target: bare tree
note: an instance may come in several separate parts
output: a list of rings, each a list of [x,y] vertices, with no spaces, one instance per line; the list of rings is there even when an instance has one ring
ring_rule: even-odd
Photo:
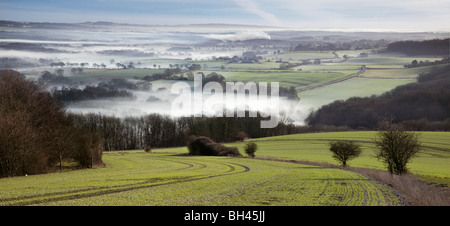
[[[376,157],[384,163],[387,167],[388,171],[392,174],[402,174],[407,172],[407,165],[411,158],[415,157],[421,149],[420,134],[415,132],[405,131],[402,126],[393,124],[393,117],[385,117],[380,123],[380,131],[375,139],[375,143],[379,151],[376,153]]]
[[[63,103],[55,99],[47,92],[32,81],[26,80],[24,76],[17,72],[8,70],[0,71],[0,177],[45,173],[58,163],[62,169],[62,161],[76,159],[82,151],[92,153],[91,158],[97,163],[101,163],[101,150],[97,148],[100,140],[95,134],[86,132],[80,128],[75,126],[73,120],[67,116]],[[75,140],[75,133],[86,137],[82,140]],[[87,167],[80,160],[79,163],[82,167]],[[90,161],[92,167],[92,161]]]

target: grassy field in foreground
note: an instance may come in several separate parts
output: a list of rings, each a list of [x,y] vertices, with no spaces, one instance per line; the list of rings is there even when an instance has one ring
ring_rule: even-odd
[[[295,205],[354,205],[358,206],[371,205],[400,205],[399,200],[391,191],[374,181],[352,172],[336,169],[282,162],[244,158],[191,156],[155,153],[147,153],[140,151],[109,152],[104,154],[105,168],[78,170],[69,172],[0,179],[0,205],[164,205],[180,205],[184,206],[203,205],[218,206],[222,205],[233,206],[242,206],[251,205],[255,206],[274,205],[282,206]]]
[[[325,162],[334,164],[338,164],[331,156],[329,149],[329,142],[332,140],[353,140],[361,142],[363,149],[363,153],[357,158],[349,162],[350,166],[367,168],[380,169],[384,170],[385,166],[374,157],[376,147],[372,142],[377,132],[369,131],[365,132],[359,131],[357,132],[342,132],[324,133],[302,134],[263,138],[255,140],[259,147],[257,153],[257,157],[268,158],[273,157],[282,159],[293,160],[303,160],[317,162]],[[420,154],[410,162],[409,167],[410,172],[419,176],[431,182],[434,182],[450,186],[450,132],[421,132],[421,141],[424,148]],[[243,150],[243,143],[230,144],[236,146]]]
[[[263,138],[251,140],[257,143],[258,149],[256,153],[256,157],[261,158],[274,158],[286,160],[293,160],[319,162],[338,164],[331,156],[329,149],[329,142],[332,140],[352,140],[360,142],[363,148],[361,156],[349,162],[349,166],[385,170],[385,166],[379,161],[374,156],[376,148],[372,141],[377,132],[373,131],[359,131],[357,132],[340,132],[320,133],[298,134]],[[421,132],[421,141],[424,148],[422,152],[417,157],[412,160],[408,166],[411,173],[418,175],[427,181],[434,182],[450,186],[450,141],[450,132]],[[180,148],[156,149],[153,152],[163,152],[186,153],[187,149],[184,147]],[[245,142],[230,143],[225,145],[229,146],[238,147],[240,152],[245,155],[244,148]]]
[[[103,159],[106,166],[101,168],[0,179],[0,205],[185,205],[235,205],[239,206],[250,205],[357,205],[400,205],[398,198],[389,190],[378,183],[359,174],[341,169],[266,160],[273,158],[288,160],[303,160],[336,164],[328,150],[328,141],[333,140],[356,140],[363,144],[363,152],[361,156],[349,162],[350,166],[367,168],[384,169],[383,165],[373,157],[375,148],[371,141],[376,132],[334,132],[327,133],[299,134],[264,138],[252,140],[258,144],[256,156],[261,159],[195,156],[184,155],[187,151],[186,147],[154,149],[151,153],[146,153],[142,150],[106,152]],[[448,185],[450,176],[450,132],[422,132],[422,140],[425,150],[409,164],[411,172],[429,180]],[[226,144],[239,148],[242,154],[244,142]]]

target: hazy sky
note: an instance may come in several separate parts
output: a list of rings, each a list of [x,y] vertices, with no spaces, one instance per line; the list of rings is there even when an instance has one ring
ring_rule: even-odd
[[[446,30],[450,29],[450,0],[367,0],[363,1],[347,0],[219,0],[80,0],[0,0],[0,20],[5,20],[47,22],[71,22],[104,21],[145,24],[156,24],[161,25],[211,23],[224,23],[279,26],[301,28],[342,28],[365,29],[391,29]]]

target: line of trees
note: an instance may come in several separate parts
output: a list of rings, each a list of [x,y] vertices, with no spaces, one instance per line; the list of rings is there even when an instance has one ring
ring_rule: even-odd
[[[270,129],[264,129],[260,128],[260,121],[266,119],[259,116],[257,117],[183,117],[175,118],[165,115],[157,114],[153,114],[137,117],[121,117],[109,116],[96,113],[91,113],[87,114],[74,114],[72,115],[79,127],[89,128],[90,131],[99,134],[103,140],[103,148],[108,151],[113,150],[126,150],[141,149],[159,147],[166,147],[185,146],[189,136],[193,135],[198,136],[206,136],[217,142],[230,142],[242,140],[248,137],[255,138],[279,135],[293,134],[299,132],[299,127],[289,123],[280,122],[277,127]]]
[[[148,81],[152,81],[162,79],[187,80],[189,80],[189,77],[193,78],[193,76],[192,72],[195,71],[202,69],[200,64],[182,65],[176,64],[174,65],[170,64],[169,67],[171,68],[167,68],[161,73],[153,73],[152,75],[148,75],[142,78],[143,80]],[[179,76],[174,75],[182,73],[192,74],[192,76],[187,75],[186,78],[183,74]],[[156,68],[156,63],[154,66],[155,70]],[[186,69],[181,69],[184,67]]]
[[[51,95],[55,98],[59,100],[64,102],[77,101],[97,99],[112,98],[118,98],[135,99],[134,95],[128,90],[134,90],[151,91],[151,84],[147,82],[133,83],[129,82],[125,79],[121,78],[116,78],[111,80],[99,83],[97,86],[87,86],[82,89],[75,86],[69,86],[72,84],[68,83],[63,83],[70,85],[68,86],[64,86],[59,89],[55,87],[51,89]],[[41,80],[45,77],[43,75],[40,80]]]
[[[353,49],[357,50],[368,49],[373,49],[387,46],[390,42],[384,39],[378,40],[361,39],[363,40],[358,40],[342,42],[334,42],[336,43],[329,42],[314,42],[299,44],[290,50],[297,51],[326,51],[349,50]]]
[[[0,177],[5,177],[45,173],[58,167],[62,169],[62,163],[68,161],[75,161],[81,168],[92,167],[97,164],[101,164],[102,144],[101,137],[81,126],[76,126],[71,116],[67,114],[61,102],[55,99],[47,92],[31,81],[26,80],[24,75],[12,70],[2,70],[0,74]]]
[[[448,64],[450,63],[450,59],[449,57],[439,60],[431,61],[425,60],[427,61],[420,61],[414,60],[409,64],[404,65],[404,68],[411,68],[420,67],[436,65],[444,64]]]
[[[117,97],[122,98],[133,99],[134,97],[132,93],[126,90],[113,89],[109,89],[104,87],[96,86],[87,86],[83,89],[75,87],[63,87],[60,89],[51,89],[51,95],[55,98],[64,102],[77,101],[108,98]]]

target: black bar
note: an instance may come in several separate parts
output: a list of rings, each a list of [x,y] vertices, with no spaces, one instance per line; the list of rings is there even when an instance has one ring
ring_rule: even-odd
[[[390,225],[397,223],[404,225],[408,223],[415,223],[425,220],[429,226],[432,222],[439,223],[446,222],[450,207],[331,207],[327,206],[323,207],[284,207],[272,206],[268,207],[254,206],[202,206],[136,207],[63,207],[53,206],[51,207],[0,207],[1,216],[5,222],[9,219],[13,219],[15,223],[29,222],[34,223],[64,222],[64,224],[103,225],[119,225],[123,223],[127,225],[134,223],[142,225],[173,225],[178,224],[187,225],[214,225],[221,224],[233,225],[237,224],[272,225],[283,225],[288,224],[300,225],[353,224],[377,224]]]

